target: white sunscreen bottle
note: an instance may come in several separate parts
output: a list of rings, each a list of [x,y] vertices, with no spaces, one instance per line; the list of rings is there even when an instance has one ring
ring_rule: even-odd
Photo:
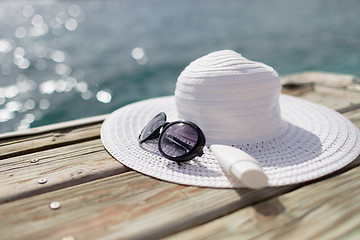
[[[235,177],[244,184],[247,188],[257,189],[265,187],[268,185],[268,179],[261,166],[255,159],[248,154],[241,150],[237,148],[225,145],[219,145],[215,144],[210,146],[210,150],[211,149],[215,157],[223,169],[227,172]]]

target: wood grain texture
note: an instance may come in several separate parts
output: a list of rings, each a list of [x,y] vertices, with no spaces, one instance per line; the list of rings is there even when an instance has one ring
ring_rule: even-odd
[[[129,170],[116,161],[107,153],[99,139],[100,129],[101,123],[101,118],[96,120],[92,125],[85,124],[85,121],[65,124],[65,130],[62,130],[58,125],[52,128],[50,126],[46,127],[46,131],[36,131],[42,133],[39,135],[33,135],[17,136],[9,141],[3,141],[0,149],[7,150],[17,157],[7,157],[0,161],[0,180],[3,184],[0,187],[0,203],[38,194],[41,193],[54,190],[123,172]],[[347,95],[343,93],[338,93],[331,88],[323,87],[321,88],[314,88],[315,92],[302,92],[302,98],[309,98],[313,101],[326,101],[329,107],[343,106],[348,105],[354,94],[359,97],[360,93],[351,93]],[[46,178],[48,183],[40,185],[36,182],[41,178]],[[40,159],[35,163],[31,163],[31,159]],[[29,151],[34,151],[34,153],[24,154]],[[97,140],[90,140],[93,138]]]
[[[295,73],[288,75],[281,76],[281,80],[283,85],[289,85],[299,84],[301,85],[311,83],[315,83],[321,85],[333,87],[340,89],[359,89],[353,86],[358,86],[360,79],[353,75],[336,73],[318,72],[314,72],[305,72]]]
[[[211,222],[171,236],[165,239],[171,240],[182,239],[295,239],[358,239],[360,235],[360,180],[360,168],[358,167],[345,173],[303,187],[280,196],[226,216]],[[357,165],[359,164],[360,158],[357,158]]]
[[[345,113],[343,115],[353,122],[360,130],[360,110],[359,109]]]
[[[0,141],[7,139],[7,140],[10,139],[18,137],[28,137],[36,135],[43,134],[50,132],[55,132],[59,130],[63,131],[67,129],[71,129],[78,128],[85,126],[93,125],[99,123],[103,122],[109,114],[103,114],[105,115],[100,115],[91,117],[68,121],[64,122],[41,126],[39,127],[10,132],[0,134]]]
[[[309,85],[301,86],[296,87],[292,87],[288,89],[283,87],[283,91],[287,94],[294,95],[310,101],[315,102],[333,109],[343,113],[354,110],[360,108],[360,92],[354,91],[347,91],[343,89],[339,89],[331,87],[318,85],[312,85],[309,89]]]
[[[178,239],[222,239],[226,238],[263,239],[297,239],[303,236],[308,239],[331,239],[359,236],[359,192],[360,158],[343,169],[319,180],[296,185],[259,190],[235,189],[216,189],[192,187],[169,183],[145,176],[130,170],[119,163],[106,152],[99,138],[100,128],[104,116],[94,118],[54,125],[18,132],[0,135],[0,239],[60,239],[71,234],[75,239],[157,239],[163,237]],[[323,104],[342,113],[360,128],[360,93],[353,83],[354,79],[344,77],[332,79],[332,86],[317,82],[314,74],[310,82],[301,82],[301,76],[295,76],[298,82],[289,88],[284,88],[284,92]],[[61,209],[51,210],[48,205],[53,201],[60,201]],[[37,182],[41,178],[46,178],[47,182],[42,185]],[[347,84],[354,85],[351,91]],[[40,161],[31,162],[35,158]]]
[[[60,239],[68,234],[78,239],[157,239],[175,232],[186,229],[192,226],[205,223],[255,203],[275,197],[283,193],[296,189],[299,185],[276,188],[270,188],[258,191],[243,189],[238,190],[226,189],[214,189],[184,186],[161,181],[133,172],[122,174],[55,191],[0,205],[0,232],[5,239]],[[62,204],[59,210],[51,210],[48,206],[51,201],[58,201]]]
[[[190,229],[168,237],[166,239],[249,239],[359,239],[360,233],[360,156],[343,169],[341,169],[320,179],[305,184],[300,188],[267,201],[255,205],[205,224]],[[360,129],[360,109],[343,114]]]
[[[89,125],[68,127],[53,129],[52,131],[48,131],[42,132],[38,134],[28,134],[22,135],[18,134],[13,137],[5,137],[2,139],[0,139],[0,160],[3,159],[22,155],[49,149],[91,140],[99,138],[100,134],[100,127],[102,122]],[[34,129],[35,132],[38,132],[37,129]]]
[[[100,139],[99,139],[52,149],[5,159],[0,161],[0,203],[30,196],[78,184],[96,179],[118,174],[129,170],[109,155],[104,148]],[[48,179],[45,184],[39,184],[38,180],[42,178]],[[30,161],[37,158],[38,162],[33,163]]]

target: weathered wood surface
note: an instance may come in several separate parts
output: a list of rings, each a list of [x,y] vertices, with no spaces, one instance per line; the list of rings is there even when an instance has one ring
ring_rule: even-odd
[[[103,147],[99,138],[101,124],[106,116],[47,126],[22,132],[0,134],[0,239],[156,239],[164,237],[171,239],[335,239],[343,238],[358,239],[360,235],[360,181],[360,162],[359,158],[344,169],[316,181],[277,188],[267,188],[262,190],[232,189],[214,189],[184,186],[157,180],[128,169],[112,158]],[[284,92],[320,103],[339,111],[360,127],[360,92],[357,87],[357,79],[351,76],[320,73],[304,73],[286,77]],[[48,206],[53,200],[61,203],[60,209],[52,210]],[[47,183],[39,184],[38,179],[46,179]],[[326,77],[330,79],[331,86],[326,86]]]
[[[360,235],[360,168],[358,167],[340,175],[310,184],[296,190],[246,208],[228,215],[206,224],[182,232],[169,237],[167,239],[233,239],[237,237],[241,239],[355,239],[359,239]],[[356,165],[359,166],[360,159],[358,157]]]
[[[101,115],[101,116],[64,123],[45,126],[33,129],[26,130],[19,132],[13,132],[0,135],[0,160],[2,159],[34,152],[38,152],[43,150],[76,143],[99,138],[99,129],[103,121],[107,115]]]
[[[128,169],[115,160],[111,159],[102,144],[100,139],[96,139],[66,146],[19,156],[0,160],[0,203],[38,194],[40,193],[62,188],[105,177],[110,176],[127,171]],[[43,178],[48,181],[44,184],[39,184],[38,180]]]

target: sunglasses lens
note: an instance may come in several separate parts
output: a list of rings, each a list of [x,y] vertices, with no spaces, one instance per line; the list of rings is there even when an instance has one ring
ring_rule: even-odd
[[[156,115],[144,128],[141,133],[139,137],[139,141],[142,142],[149,138],[151,135],[155,135],[152,137],[158,137],[159,133],[159,128],[164,124],[162,123],[166,122],[166,115],[163,113],[159,113],[161,114]],[[158,132],[155,134],[156,130]]]
[[[197,131],[191,126],[185,123],[176,123],[168,127],[162,135],[160,140],[159,145],[164,154],[173,157],[180,157],[188,153],[193,150],[195,146],[198,141],[199,136]]]

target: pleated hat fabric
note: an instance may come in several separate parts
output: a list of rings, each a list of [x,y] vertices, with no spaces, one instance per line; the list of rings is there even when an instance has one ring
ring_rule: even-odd
[[[326,107],[297,98],[281,94],[280,78],[274,69],[262,63],[251,61],[230,49],[211,53],[196,60],[189,64],[180,75],[176,85],[175,96],[155,98],[134,103],[121,108],[112,113],[104,122],[101,129],[101,138],[105,147],[113,157],[123,164],[141,173],[160,179],[181,184],[207,187],[226,188],[243,187],[242,183],[223,171],[210,150],[209,144],[227,144],[242,149],[260,162],[269,180],[269,186],[280,186],[312,180],[338,170],[353,161],[360,153],[360,132],[350,121],[340,114]],[[179,165],[161,156],[158,149],[156,140],[148,141],[140,145],[138,141],[138,135],[149,120],[160,112],[166,112],[169,122],[181,119],[193,121],[203,130],[208,144],[204,149],[204,155]]]
[[[189,120],[197,123],[204,132],[206,136],[208,143],[237,144],[242,143],[254,143],[269,139],[278,134],[285,125],[281,117],[279,105],[279,98],[281,91],[281,84],[277,72],[272,68],[262,63],[251,61],[243,57],[239,54],[230,50],[226,50],[211,53],[191,63],[180,75],[177,82],[175,94],[175,100],[180,118]]]

